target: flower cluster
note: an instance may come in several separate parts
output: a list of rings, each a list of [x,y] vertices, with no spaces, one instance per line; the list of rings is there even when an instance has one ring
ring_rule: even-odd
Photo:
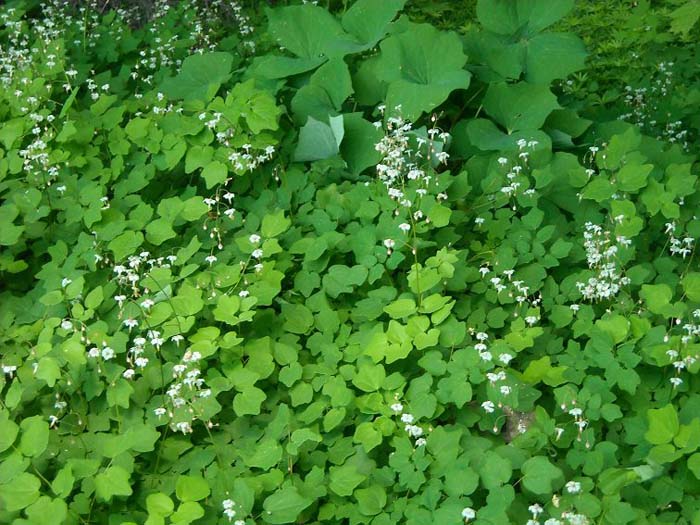
[[[162,257],[152,258],[149,251],[144,251],[136,255],[129,256],[124,264],[114,265],[113,270],[117,282],[120,287],[128,288],[132,298],[136,299],[148,294],[152,291],[141,285],[141,281],[155,268],[170,268],[172,264],[176,261],[177,257],[173,255]],[[121,292],[113,297],[121,311],[128,298],[124,289],[119,291]],[[154,304],[153,300],[143,298],[140,306],[147,311]],[[136,325],[131,321],[125,321],[124,323],[127,328],[134,328]]]
[[[690,237],[685,237],[681,239],[675,237],[676,226],[675,222],[670,222],[665,224],[665,232],[669,237],[668,241],[670,245],[669,250],[672,255],[680,255],[684,259],[691,254],[694,248],[694,238]]]
[[[172,375],[174,381],[170,384],[166,394],[165,406],[158,407],[154,411],[156,416],[161,417],[167,414],[170,420],[171,428],[184,434],[193,432],[192,423],[201,417],[200,401],[211,396],[212,392],[205,384],[199,363],[202,359],[202,355],[196,351],[187,350],[178,364],[173,366]],[[207,422],[208,426],[213,427],[213,422]]]
[[[232,499],[228,498],[222,502],[223,514],[228,518],[229,522],[233,522],[233,525],[245,525],[245,520],[241,519],[233,520],[237,516],[237,512],[235,509],[236,503]]]
[[[404,405],[397,401],[390,406],[393,413],[400,416],[400,422],[404,425],[404,429],[409,436],[415,438],[414,446],[419,447],[424,446],[427,442],[423,436],[424,432],[423,428],[415,424],[415,417],[410,413],[404,411]]]
[[[433,127],[427,130],[424,137],[412,128],[414,124],[400,116],[400,106],[394,109],[398,116],[387,117],[383,136],[375,146],[376,151],[380,153],[382,157],[376,168],[379,180],[386,188],[388,195],[396,203],[395,216],[403,216],[404,220],[398,227],[405,234],[412,230],[420,221],[431,222],[422,208],[422,201],[432,190],[438,201],[446,199],[447,195],[440,191],[440,183],[432,165],[445,164],[449,158],[449,154],[442,150],[442,146],[449,138],[449,134],[436,127],[437,117],[432,118]],[[392,250],[395,242],[391,239],[387,239],[391,244],[388,249]],[[383,127],[382,121],[378,121],[374,124],[378,128]],[[384,114],[385,106],[379,106],[380,114]]]
[[[661,140],[679,144],[686,150],[689,144],[688,130],[683,129],[683,121],[671,119],[671,114],[662,110],[662,103],[673,91],[674,86],[673,75],[674,62],[660,62],[652,79],[650,88],[644,87],[634,88],[628,84],[625,88],[625,94],[624,101],[630,110],[626,113],[621,114],[618,118],[632,123],[640,127],[647,133],[656,137]]]
[[[623,275],[617,256],[620,249],[628,247],[632,242],[624,236],[613,237],[609,231],[588,221],[585,225],[584,238],[584,247],[589,268],[595,271],[595,275],[584,282],[577,282],[576,286],[584,298],[588,300],[606,300],[615,297],[620,291],[622,286],[628,285],[631,280]]]
[[[517,156],[514,160],[506,157],[498,157],[498,164],[506,171],[505,175],[507,183],[500,188],[500,192],[508,197],[513,209],[516,210],[515,197],[518,195],[531,196],[535,194],[535,190],[531,185],[528,175],[529,168],[528,162],[531,151],[535,149],[539,143],[534,140],[519,139],[517,142],[518,150]]]

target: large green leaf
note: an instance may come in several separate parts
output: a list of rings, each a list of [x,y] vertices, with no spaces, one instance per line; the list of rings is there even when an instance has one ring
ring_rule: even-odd
[[[212,52],[201,54],[195,54],[188,57],[183,61],[180,72],[174,77],[166,79],[160,88],[169,98],[176,99],[208,101],[212,99],[222,84],[230,78],[233,61],[233,55],[225,52]]]
[[[355,174],[359,174],[366,169],[377,164],[381,159],[381,154],[376,150],[375,146],[382,137],[382,131],[372,124],[363,118],[361,113],[353,113],[349,114],[344,114],[345,133],[340,148],[341,155],[347,164],[350,171]]]
[[[461,41],[456,34],[440,31],[429,25],[421,24],[412,24],[406,31],[390,36],[381,43],[381,55],[375,69],[378,79],[388,83],[387,98],[386,102],[389,113],[394,113],[396,106],[401,106],[400,113],[408,119],[415,120],[421,113],[430,111],[446,100],[450,93],[457,89],[468,89],[471,75],[463,69],[467,58],[463,53]]]
[[[483,104],[486,111],[492,117],[510,133],[514,131],[527,130],[533,130],[541,128],[549,114],[560,107],[555,96],[546,85],[538,85],[522,82],[512,85],[504,83],[495,83],[490,86],[485,96]]]
[[[352,35],[360,42],[368,47],[372,47],[385,35],[390,22],[403,7],[407,0],[357,0],[345,13],[342,18],[342,25],[345,30]]]
[[[344,135],[343,116],[329,117],[329,124],[317,120],[309,116],[307,123],[301,129],[299,133],[299,140],[294,155],[294,161],[301,162],[319,160],[333,157],[339,153],[339,147]]]
[[[671,442],[678,432],[680,427],[678,415],[676,409],[673,405],[669,404],[659,409],[651,409],[647,410],[647,416],[649,427],[644,436],[649,443],[656,445],[663,445]]]
[[[284,7],[266,10],[269,22],[268,29],[279,45],[300,58],[307,59],[316,59],[324,57],[339,56],[362,49],[343,29],[337,19],[326,9],[310,4]]]
[[[352,84],[348,68],[342,58],[335,58],[322,65],[311,77],[308,84],[299,89],[292,100],[292,108],[300,122],[305,122],[308,116],[320,121],[324,120],[331,116],[335,116],[339,113],[343,103],[353,92]]]
[[[264,511],[262,515],[264,521],[271,524],[280,524],[293,523],[304,509],[311,505],[313,501],[307,497],[301,495],[295,487],[285,487],[268,496],[263,503]]]
[[[523,42],[525,50],[525,79],[530,83],[547,84],[553,80],[564,78],[584,67],[587,54],[583,42],[575,35],[568,33],[543,33]]]
[[[477,7],[477,18],[484,28],[497,34],[513,36],[534,35],[564,17],[574,7],[574,0],[559,0],[555,1],[547,0],[478,0]]]

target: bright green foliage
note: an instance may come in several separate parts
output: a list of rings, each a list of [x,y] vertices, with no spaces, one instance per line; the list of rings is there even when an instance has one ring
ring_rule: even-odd
[[[697,129],[696,2],[617,9],[609,3],[537,0],[422,1],[275,2],[264,10],[220,2],[156,2],[153,13],[110,9],[110,4],[14,1],[0,7],[0,322],[0,523],[35,524],[409,524],[498,525],[507,523],[696,524],[700,518],[700,276],[695,249],[700,230],[695,135]],[[623,89],[651,58],[617,60],[607,33],[585,13],[610,13],[616,37],[650,53],[672,41],[645,92]],[[590,42],[592,27],[601,33],[598,46]]]

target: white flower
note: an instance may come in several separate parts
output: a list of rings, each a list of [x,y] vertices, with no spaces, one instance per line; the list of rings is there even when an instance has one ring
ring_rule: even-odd
[[[402,414],[401,419],[402,422],[405,423],[410,424],[414,422],[414,417],[412,414],[406,413],[407,414]]]
[[[406,223],[402,223],[399,225],[399,229],[400,229],[405,233],[407,233],[411,228],[410,224]]]
[[[398,413],[402,412],[404,407],[403,406],[401,403],[393,403],[390,408],[393,412]]]
[[[217,257],[212,254],[206,257],[205,260],[207,262],[211,265],[210,266],[215,262],[217,261]]]
[[[115,357],[115,353],[113,349],[107,346],[102,349],[101,354],[103,359],[105,360],[109,360]]]
[[[475,510],[469,507],[465,507],[462,511],[461,513],[462,517],[466,520],[470,520],[475,518],[476,514]]]
[[[385,239],[383,242],[384,246],[389,249],[390,249],[394,248],[395,245],[395,241],[392,239]]]
[[[135,370],[133,369],[128,369],[124,371],[122,375],[125,379],[131,379],[133,378],[135,374]]]
[[[416,440],[415,445],[417,447],[425,446],[427,444],[427,440],[426,439],[421,437]]]
[[[493,413],[495,410],[495,404],[491,401],[490,400],[482,403],[481,405],[485,412],[489,413]]]
[[[129,330],[138,326],[138,321],[134,319],[130,318],[123,320],[124,325],[129,328]]]
[[[679,377],[673,377],[669,379],[669,380],[675,389],[683,383],[683,380]]]
[[[543,509],[538,503],[531,505],[528,508],[529,512],[531,512],[535,518],[544,511],[543,510]]]
[[[261,237],[259,235],[255,234],[251,234],[249,238],[249,241],[253,244],[257,244],[261,241]]]
[[[175,342],[177,346],[178,345],[179,347],[179,343],[185,338],[181,335],[179,334],[171,337],[171,341]]]
[[[152,300],[150,299],[146,299],[140,303],[141,307],[147,310],[148,309],[150,309],[156,303]]]
[[[263,255],[263,250],[261,249],[257,249],[252,252],[251,256],[256,259],[260,259]]]
[[[582,491],[581,483],[576,481],[570,481],[566,483],[565,487],[568,493],[571,494],[578,494]]]
[[[476,217],[474,220],[475,224],[480,225],[484,223],[485,221],[485,219],[481,217]]]
[[[73,327],[73,325],[71,321],[67,319],[64,319],[61,323],[61,328],[63,328],[65,330],[71,330]]]
[[[116,295],[115,294],[114,299],[118,304],[120,308],[122,307],[123,303],[126,299],[126,296],[124,295]],[[115,267],[115,271],[117,271],[117,267]]]
[[[61,286],[64,288],[68,286],[68,285],[72,283],[72,280],[68,278],[63,278],[61,282]]]
[[[500,361],[505,365],[507,365],[513,358],[512,354],[504,353],[499,356],[499,361]]]
[[[241,290],[238,295],[243,298],[248,297],[250,293],[248,290]]]

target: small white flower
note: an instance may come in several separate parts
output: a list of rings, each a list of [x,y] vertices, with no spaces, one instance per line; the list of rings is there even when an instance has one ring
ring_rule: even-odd
[[[528,508],[529,512],[531,512],[535,518],[544,511],[543,510],[543,509],[538,503],[531,505]]]
[[[257,244],[261,241],[261,237],[259,235],[255,234],[251,234],[249,238],[249,241],[253,244]]]
[[[105,360],[109,360],[115,357],[115,353],[113,349],[107,346],[102,349],[101,354],[103,359]]]
[[[407,233],[411,228],[410,224],[406,223],[402,223],[399,225],[399,229],[403,231],[405,233]]]
[[[68,286],[68,285],[72,283],[72,280],[68,278],[63,278],[61,282],[62,289],[63,288],[64,288]]]
[[[205,256],[205,261],[209,263],[210,265],[210,266],[215,262],[217,261],[217,257],[213,254],[206,257]]]
[[[669,379],[669,380],[675,389],[683,383],[683,380],[679,377],[673,377]]]
[[[403,406],[401,403],[393,403],[390,408],[393,412],[398,413],[402,412],[404,407]]]
[[[395,241],[392,239],[385,239],[383,242],[384,246],[388,249],[390,249],[394,248],[395,244]]]
[[[179,343],[185,338],[181,335],[179,334],[171,337],[171,341],[175,342],[177,346],[178,345],[179,347]]]
[[[571,494],[578,494],[581,492],[582,488],[581,483],[576,481],[570,481],[566,483],[565,487],[568,493]]]
[[[242,298],[248,297],[250,294],[251,293],[247,290],[241,290],[238,295]]]
[[[135,370],[133,369],[128,369],[124,371],[122,375],[125,379],[129,379],[128,380],[133,378],[135,374]]]
[[[475,518],[476,514],[475,510],[469,507],[465,507],[462,511],[461,513],[462,517],[466,520],[470,520]]]
[[[151,307],[155,305],[155,303],[153,300],[149,299],[145,299],[145,300],[140,303],[142,304],[140,304],[142,308],[147,310],[151,308]]]
[[[427,444],[427,440],[426,439],[421,437],[416,440],[415,445],[417,447],[425,446]]]
[[[123,303],[126,299],[126,296],[124,295],[116,295],[115,294],[114,299],[118,304],[120,308],[122,307]],[[116,272],[116,268],[115,266],[115,270]]]
[[[256,259],[260,259],[263,255],[263,250],[261,249],[257,249],[252,252],[251,256]]]
[[[499,361],[501,361],[504,365],[508,365],[508,364],[513,358],[512,354],[504,353],[499,356]]]
[[[414,421],[414,417],[412,414],[406,413],[407,414],[403,414],[402,413],[401,420],[403,423],[412,424]]]
[[[69,330],[73,329],[73,325],[71,321],[67,319],[64,319],[61,323],[61,328],[63,328],[65,330]]]
[[[484,411],[488,413],[493,413],[495,410],[495,404],[491,401],[490,400],[482,403],[481,405]]]
[[[138,326],[138,321],[134,319],[130,318],[123,320],[123,324],[130,330]]]

